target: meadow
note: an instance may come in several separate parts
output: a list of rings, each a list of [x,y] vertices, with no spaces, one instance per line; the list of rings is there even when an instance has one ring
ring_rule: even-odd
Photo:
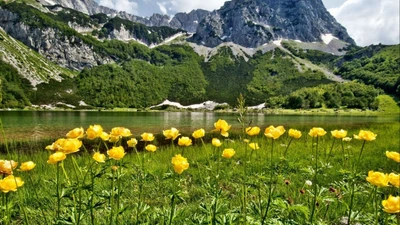
[[[231,125],[222,119],[215,122],[213,131],[206,131],[200,127],[192,133],[181,133],[173,128],[155,133],[132,134],[129,128],[117,127],[108,132],[103,130],[101,125],[93,125],[87,128],[72,128],[69,133],[42,149],[26,151],[9,146],[0,155],[0,172],[4,173],[0,185],[2,195],[0,216],[2,224],[300,224],[400,224],[399,174],[399,123],[387,124],[356,125],[341,127],[330,125],[318,127],[298,126],[288,127],[276,126],[258,127],[256,123],[249,126],[244,111],[239,110],[239,124]]]

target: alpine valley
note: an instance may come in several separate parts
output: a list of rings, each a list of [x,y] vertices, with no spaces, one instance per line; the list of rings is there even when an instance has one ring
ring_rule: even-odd
[[[397,100],[400,94],[400,45],[386,46],[381,44],[364,47],[359,47],[340,24],[331,16],[320,0],[234,0],[226,2],[220,9],[210,12],[203,10],[194,10],[189,13],[178,13],[172,18],[166,15],[155,14],[147,19],[101,6],[93,0],[0,0],[0,108],[28,108],[50,105],[77,109],[94,108],[147,108],[160,103],[167,99],[185,105],[199,103],[206,101],[225,102],[232,107],[236,104],[238,96],[242,93],[248,105],[260,105],[267,108],[338,108],[379,109],[381,95]]]

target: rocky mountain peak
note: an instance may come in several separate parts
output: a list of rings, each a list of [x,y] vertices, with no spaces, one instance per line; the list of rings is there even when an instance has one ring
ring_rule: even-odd
[[[354,40],[349,36],[345,28],[338,23],[329,13],[324,6],[321,0],[233,0],[227,2],[219,9],[207,15],[197,28],[196,33],[192,38],[191,41],[211,47],[216,46],[224,42],[232,42],[247,47],[257,47],[274,40],[285,39],[299,40],[305,42],[315,42],[322,41],[321,37],[326,34],[331,34],[339,39],[349,43],[354,44]]]

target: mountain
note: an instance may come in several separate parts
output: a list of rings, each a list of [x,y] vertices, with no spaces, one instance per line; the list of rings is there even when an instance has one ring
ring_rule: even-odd
[[[304,42],[317,42],[322,41],[322,35],[330,34],[350,44],[355,44],[354,40],[348,35],[346,29],[338,23],[329,13],[324,6],[321,0],[234,0],[226,2],[221,8],[210,13],[199,25],[191,41],[211,47],[214,47],[224,42],[232,42],[247,47],[257,47],[274,40],[285,39],[298,40]]]

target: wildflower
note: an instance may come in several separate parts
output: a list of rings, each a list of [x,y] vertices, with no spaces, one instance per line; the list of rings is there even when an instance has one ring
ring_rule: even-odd
[[[170,139],[174,140],[180,135],[179,130],[175,129],[177,128],[172,128],[169,130],[165,130],[164,129],[163,134],[166,138],[167,139],[165,140]]]
[[[393,186],[399,188],[400,186],[400,176],[399,174],[391,173],[389,175],[389,183]]]
[[[192,134],[192,136],[196,139],[201,138],[205,136],[205,130],[203,129],[197,129],[199,130],[195,130]]]
[[[284,182],[286,185],[290,185],[291,184],[290,180],[286,179],[285,178]]]
[[[259,134],[260,130],[260,128],[256,126],[254,127],[249,127],[245,129],[246,133],[250,136],[254,136]]]
[[[151,152],[155,152],[157,148],[155,145],[150,144],[145,147],[146,150]]]
[[[398,152],[391,151],[393,152],[386,151],[386,156],[391,159],[395,161],[400,163],[400,153]]]
[[[188,163],[186,158],[182,157],[179,153],[178,155],[176,155],[172,158],[171,163],[173,164],[174,170],[176,173],[180,174],[185,170],[189,168],[189,163]]]
[[[88,129],[86,130],[86,134],[88,139],[92,140],[96,138],[101,136],[103,133],[103,128],[99,125],[90,125]]]
[[[212,145],[216,147],[218,147],[222,145],[221,141],[217,138],[213,138],[212,141]]]
[[[305,190],[304,189],[300,189],[300,193],[303,194],[305,194]]]
[[[59,162],[64,160],[66,158],[66,154],[62,152],[55,152],[54,154],[50,155],[48,160],[47,163],[51,164],[55,164]]]
[[[341,139],[343,140],[341,141],[343,141],[349,142],[353,139],[349,137],[345,137]]]
[[[151,133],[144,133],[140,136],[142,137],[141,141],[144,141],[149,142],[154,140],[154,135]]]
[[[66,154],[75,153],[73,152],[78,152],[80,148],[82,145],[82,141],[81,141],[78,139],[66,139],[62,138],[57,140],[53,143],[53,144],[46,147],[47,151],[48,150],[60,151]]]
[[[322,128],[318,127],[314,127],[310,130],[309,135],[312,137],[324,136],[326,133],[326,131]]]
[[[18,163],[12,160],[0,160],[0,173],[3,174],[8,174],[8,175],[13,173],[13,170],[17,167]]]
[[[113,171],[117,171],[119,167],[120,166],[116,166],[115,165],[111,166],[111,168]]]
[[[192,145],[192,140],[188,137],[185,136],[178,139],[178,145],[181,146],[188,146]]]
[[[112,142],[116,142],[123,137],[128,137],[132,135],[129,129],[122,127],[113,127],[110,133],[110,141]]]
[[[380,187],[384,187],[388,186],[389,178],[390,177],[386,174],[379,172],[369,171],[368,173],[368,177],[366,179],[367,181],[376,186]]]
[[[264,135],[269,138],[278,139],[285,131],[284,127],[283,126],[279,126],[275,128],[275,127],[271,125],[272,126],[267,127],[265,130]]]
[[[108,141],[110,139],[110,135],[108,133],[104,132],[102,132],[102,135],[101,133],[100,138],[104,141]]]
[[[111,149],[107,151],[108,156],[113,159],[118,160],[122,159],[126,153],[125,152],[124,148],[121,146],[117,147],[114,147]]]
[[[289,129],[289,132],[288,133],[290,137],[294,138],[299,139],[302,135],[301,131],[294,129]]]
[[[331,133],[334,138],[341,139],[345,138],[347,135],[347,131],[342,129],[341,130],[337,130],[331,131]]]
[[[243,142],[248,143],[251,141],[248,139],[243,139]]]
[[[29,171],[33,169],[36,165],[33,161],[26,161],[28,162],[23,162],[20,167],[20,170],[23,171]]]
[[[222,157],[230,159],[228,158],[231,158],[234,154],[235,156],[235,150],[231,148],[226,148],[228,149],[224,149],[222,155]]]
[[[395,197],[391,195],[390,195],[387,200],[383,200],[382,202],[383,210],[388,213],[400,213],[400,196]]]
[[[95,152],[93,156],[93,159],[98,162],[100,163],[104,163],[106,158],[105,154],[101,154],[100,152]]]
[[[138,142],[136,138],[131,138],[131,139],[127,141],[128,147],[135,147],[136,146]]]
[[[358,135],[354,135],[354,138],[359,140],[372,141],[376,139],[377,134],[372,133],[374,132],[361,130],[360,131]]]
[[[84,135],[84,130],[81,126],[80,128],[76,128],[68,132],[66,135],[67,138],[82,138]]]
[[[312,186],[312,181],[308,180],[306,180],[305,183],[306,185],[311,186]]]
[[[227,131],[230,129],[231,125],[230,125],[224,120],[219,119],[218,121],[214,123],[215,131],[216,131],[220,132],[222,136],[227,137],[229,136],[229,133]]]
[[[254,150],[258,150],[259,148],[258,143],[249,143],[250,148]]]
[[[22,186],[24,183],[21,179],[20,177],[14,177],[13,175],[9,175],[2,180],[0,180],[0,190],[5,193],[7,193],[10,191],[17,191],[17,188]]]

